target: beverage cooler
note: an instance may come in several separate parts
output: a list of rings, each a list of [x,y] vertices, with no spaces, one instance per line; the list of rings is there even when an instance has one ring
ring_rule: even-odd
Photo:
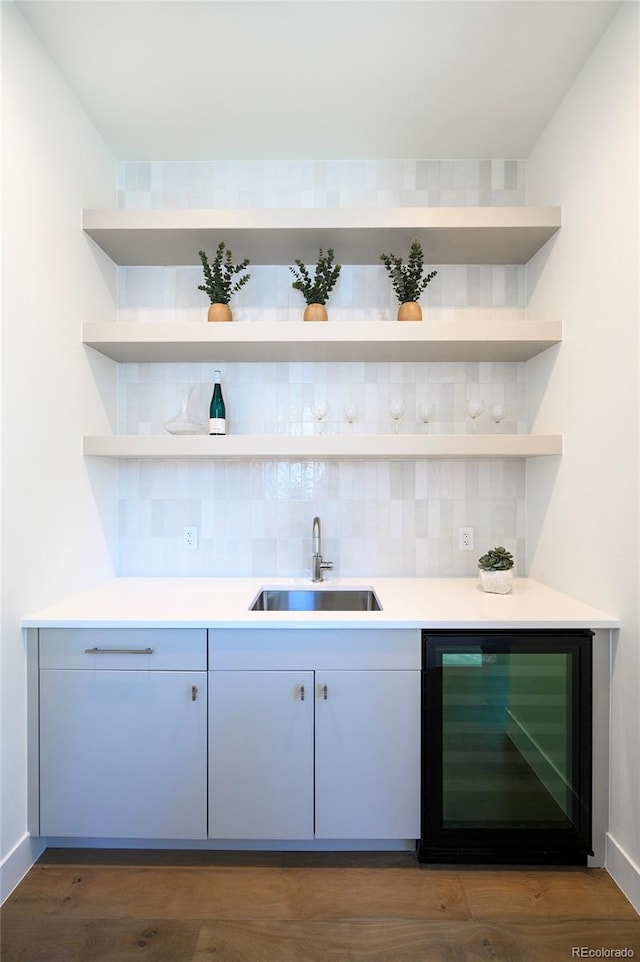
[[[591,849],[592,632],[583,630],[506,630],[482,631],[424,630],[423,635],[422,708],[422,825],[417,857],[424,862],[453,863],[586,865]]]

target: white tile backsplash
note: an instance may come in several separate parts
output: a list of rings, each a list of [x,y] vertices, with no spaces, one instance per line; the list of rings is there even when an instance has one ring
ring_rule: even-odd
[[[524,315],[525,268],[520,265],[427,265],[439,271],[420,300],[432,320],[455,319],[464,309],[466,317],[470,310],[480,318],[490,310],[515,319]],[[202,323],[208,304],[207,295],[197,289],[202,280],[201,267],[128,267],[119,269],[118,300],[118,317],[120,321],[153,322],[169,321]],[[397,302],[384,267],[343,265],[339,278],[327,306],[331,322],[396,322]],[[301,294],[292,288],[293,276],[287,266],[251,266],[249,282],[232,299],[234,323],[280,321],[300,322],[305,304]]]
[[[524,466],[522,462],[311,462],[293,462],[177,464],[170,473],[164,465],[128,461],[121,470],[120,537],[122,575],[244,575],[300,577],[310,570],[312,517],[317,514],[322,517],[324,556],[333,561],[336,576],[455,576],[475,574],[478,552],[457,551],[457,527],[473,525],[478,546],[502,543],[524,558],[524,537],[520,527],[524,497]],[[199,550],[189,552],[182,543],[182,528],[188,524],[199,527]]]
[[[227,431],[234,434],[315,434],[321,428],[314,414],[314,402],[326,401],[330,408],[322,423],[323,433],[349,435],[391,433],[396,429],[389,410],[392,397],[405,400],[406,412],[398,422],[398,433],[471,433],[474,429],[466,408],[469,399],[481,398],[486,408],[476,422],[476,432],[517,433],[526,431],[525,412],[525,362],[381,362],[231,363],[216,365],[212,363],[157,363],[121,364],[119,371],[119,434],[163,434],[165,424],[178,413],[182,397],[190,392],[189,419],[206,427],[215,365],[220,367],[227,412]],[[433,403],[434,413],[427,430],[418,412],[422,402]],[[496,403],[505,403],[508,412],[502,423],[494,424],[490,409]],[[357,415],[351,424],[345,414],[346,403],[357,405]]]
[[[508,206],[525,203],[526,162],[522,160],[445,160],[325,161],[120,162],[117,169],[118,206],[131,208],[194,207],[212,208],[295,207],[479,206]]]
[[[322,516],[324,555],[334,562],[336,576],[458,576],[475,574],[478,554],[494,544],[504,544],[525,564],[525,463],[516,461],[304,462],[121,462],[119,487],[120,575],[215,575],[300,576],[310,570],[312,517]],[[483,397],[486,410],[477,423],[477,431],[525,432],[525,364],[513,363],[291,363],[221,363],[229,429],[234,433],[312,433],[318,429],[312,411],[313,401],[325,397],[331,406],[323,430],[334,434],[392,432],[389,398],[402,396],[407,406],[398,430],[417,433],[426,430],[416,411],[425,400],[436,406],[430,433],[462,433],[472,430],[465,406],[470,397]],[[526,165],[522,160],[317,161],[313,162],[122,163],[118,165],[118,204],[127,207],[340,207],[506,205],[525,203]],[[194,420],[207,422],[214,364],[120,364],[119,369],[119,432],[157,434],[177,412],[183,393],[193,387],[189,413]],[[521,319],[525,313],[525,274],[523,266],[431,265],[439,271],[421,300],[430,318],[442,320],[496,315]],[[202,321],[208,300],[196,287],[201,281],[200,266],[186,267],[128,267],[119,269],[118,321]],[[370,321],[395,324],[396,303],[384,267],[345,265],[328,305],[331,324]],[[250,266],[251,280],[233,300],[234,323],[299,322],[304,306],[287,266]],[[459,552],[457,528],[473,525],[477,552]],[[181,540],[184,525],[199,527],[199,550],[188,551]],[[497,426],[490,419],[491,404],[500,402],[507,404],[507,418]],[[358,415],[351,427],[345,419],[344,405],[357,403]]]

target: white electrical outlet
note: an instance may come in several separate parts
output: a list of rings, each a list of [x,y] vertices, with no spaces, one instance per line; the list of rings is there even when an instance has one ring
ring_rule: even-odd
[[[470,526],[458,528],[459,540],[459,550],[470,551],[474,549],[474,529]]]
[[[198,530],[196,526],[183,527],[183,539],[185,547],[190,550],[196,550],[198,547]]]

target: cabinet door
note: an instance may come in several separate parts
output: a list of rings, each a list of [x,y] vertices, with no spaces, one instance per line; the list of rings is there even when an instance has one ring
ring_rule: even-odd
[[[82,670],[55,670],[40,671],[40,756],[41,834],[53,836],[120,838],[206,838],[206,672]]]
[[[307,839],[313,836],[313,672],[265,671],[212,671],[209,677],[209,833],[211,838],[254,839]]]
[[[420,833],[420,671],[329,671],[316,673],[316,809],[315,832],[317,838],[402,839],[418,838]]]

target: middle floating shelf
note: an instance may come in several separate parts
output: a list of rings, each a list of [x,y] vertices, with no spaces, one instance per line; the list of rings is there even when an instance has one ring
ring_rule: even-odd
[[[299,322],[234,322],[226,324],[190,322],[118,322],[84,323],[82,330],[83,343],[119,362],[330,361],[526,361],[562,340],[562,325],[561,321],[509,320],[429,321],[421,322],[358,322],[315,324]]]
[[[491,434],[383,434],[377,435],[229,435],[222,437],[203,435],[176,436],[168,435],[83,436],[83,452],[84,456],[138,460],[211,460],[232,461],[245,460],[262,461],[289,460],[418,460],[434,458],[445,459],[522,459],[563,454],[563,435]]]

